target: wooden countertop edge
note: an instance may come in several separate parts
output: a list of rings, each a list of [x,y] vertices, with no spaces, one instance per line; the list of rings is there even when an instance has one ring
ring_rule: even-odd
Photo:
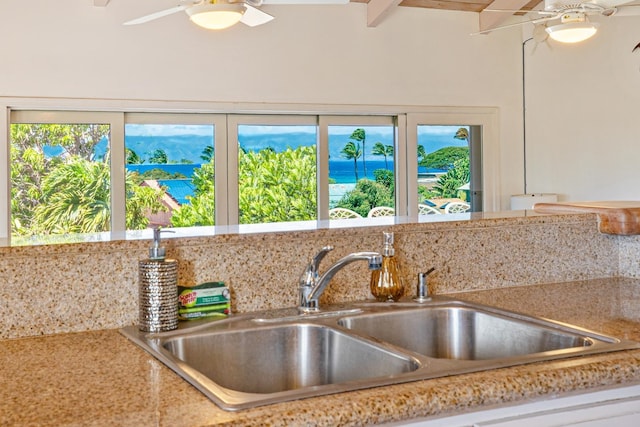
[[[552,214],[573,213],[594,213],[598,215],[599,225],[599,231],[606,234],[619,235],[623,235],[627,236],[640,234],[640,201],[636,207],[632,203],[610,202],[585,202],[581,203],[538,203],[534,205],[534,211],[540,213]]]

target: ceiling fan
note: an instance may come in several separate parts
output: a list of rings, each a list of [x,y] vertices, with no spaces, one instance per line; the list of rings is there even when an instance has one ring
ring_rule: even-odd
[[[347,4],[350,0],[182,0],[179,5],[125,22],[124,25],[134,25],[146,23],[184,10],[192,22],[204,28],[214,30],[227,28],[239,22],[252,27],[264,24],[275,18],[271,15],[259,9],[262,5],[273,4],[283,5],[288,4]]]
[[[475,34],[482,34],[501,29],[522,25],[529,23],[533,24],[550,23],[556,19],[560,22],[551,26],[545,25],[545,30],[552,39],[566,43],[573,43],[582,41],[587,39],[595,34],[599,25],[589,21],[589,16],[602,16],[606,17],[640,15],[640,2],[634,0],[544,0],[544,9],[538,10],[524,10],[484,9],[488,12],[502,12],[515,13],[520,12],[537,14],[541,16],[533,19],[481,31]]]

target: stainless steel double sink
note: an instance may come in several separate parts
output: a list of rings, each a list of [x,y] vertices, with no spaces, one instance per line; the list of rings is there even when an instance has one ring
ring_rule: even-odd
[[[325,308],[321,313],[298,314],[296,308],[244,314],[221,320],[183,323],[179,330],[162,333],[143,333],[133,326],[120,330],[123,334],[168,366],[225,410],[238,410],[279,402],[353,390],[401,383],[549,360],[640,347],[638,343],[607,336],[575,326],[486,306],[436,296],[428,302],[373,303],[363,302]]]

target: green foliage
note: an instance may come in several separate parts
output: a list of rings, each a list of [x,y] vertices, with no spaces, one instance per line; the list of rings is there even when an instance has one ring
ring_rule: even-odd
[[[42,202],[43,195],[41,190],[44,177],[63,163],[63,158],[69,158],[74,157],[92,160],[95,147],[99,142],[109,134],[109,125],[70,125],[48,124],[12,124],[10,129],[11,143],[10,149],[11,169],[11,203],[12,235],[30,235],[37,226],[34,222],[34,211]],[[52,157],[44,155],[47,146],[61,148],[65,155]]]
[[[99,232],[109,230],[111,216],[110,211],[110,181],[108,155],[103,159],[94,159],[94,147],[110,133],[108,125],[13,124],[11,128],[11,201],[12,235],[58,234]],[[160,211],[164,209],[161,203],[162,192],[147,188],[139,188],[133,174],[127,174],[126,183],[127,198],[126,205],[127,226],[131,229],[146,228],[148,221],[143,213],[150,211]],[[46,156],[44,150],[46,146],[63,148],[65,156]]]
[[[392,194],[394,190],[395,185],[394,178],[394,172],[386,169],[375,169],[374,172],[375,182],[382,184],[386,187],[390,189]]]
[[[464,158],[469,159],[469,151],[468,147],[445,147],[440,149],[421,158],[419,162],[419,166],[430,168],[447,170],[453,167],[456,161]]]
[[[360,214],[361,216],[366,217],[368,213],[373,207],[382,206],[394,207],[395,205],[393,193],[391,189],[385,184],[367,179],[362,179],[357,182],[355,189],[346,193],[335,206],[350,209]]]
[[[146,214],[149,212],[165,212],[168,210],[161,202],[164,191],[158,190],[145,186],[141,186],[133,180],[133,174],[127,173],[125,186],[126,190],[126,226],[128,230],[138,230],[148,228],[149,220]]]
[[[140,158],[140,156],[133,150],[129,148],[125,148],[126,156],[126,164],[143,164],[144,160]]]
[[[439,178],[432,190],[437,197],[448,198],[454,198],[458,197],[464,199],[463,194],[458,188],[469,182],[470,176],[470,169],[469,158],[467,157],[455,161],[453,168]]]
[[[73,157],[53,170],[42,180],[42,200],[33,213],[33,231],[37,234],[57,234],[102,232],[110,229],[111,214],[110,209],[110,176],[108,162],[93,162],[77,157]],[[162,192],[146,187],[140,187],[134,184],[129,174],[126,184],[128,195],[126,205],[127,213],[126,218],[128,229],[145,229],[149,222],[143,212],[160,211],[164,209],[160,202]]]
[[[46,175],[42,182],[42,197],[41,202],[34,211],[34,221],[38,228],[38,234],[59,234],[100,232],[109,230],[110,211],[109,206],[109,172],[108,165],[102,162],[91,162],[75,156],[70,161],[59,166]]]
[[[209,146],[205,147],[200,157],[203,161],[203,162],[208,163],[212,161],[214,157],[214,147],[212,146]]]
[[[173,211],[170,224],[174,227],[183,227],[215,225],[215,194],[214,187],[215,171],[213,162],[204,164],[199,168],[195,169],[192,180],[195,190],[194,196],[189,198],[189,204],[185,204]]]
[[[239,151],[239,220],[240,224],[308,220],[316,219],[316,165],[315,146],[290,149],[278,154],[272,149],[267,149],[256,152]],[[201,225],[214,225],[214,201],[215,197],[214,186],[215,169],[213,163],[208,163],[195,170],[192,179],[195,189],[195,194],[190,200],[190,204],[186,204],[175,210],[172,217],[172,226],[179,227]]]
[[[280,154],[270,150],[264,150],[257,152],[239,153],[239,216],[241,224],[273,222],[310,220],[316,218],[316,159],[315,146],[288,149]]]
[[[161,149],[157,149],[152,152],[150,157],[149,159],[149,163],[156,164],[166,164],[168,163],[168,159],[167,155],[165,151]]]
[[[171,173],[159,168],[154,168],[143,173],[139,175],[141,180],[151,180],[174,179],[185,179],[188,177],[183,174],[179,173],[180,172]]]

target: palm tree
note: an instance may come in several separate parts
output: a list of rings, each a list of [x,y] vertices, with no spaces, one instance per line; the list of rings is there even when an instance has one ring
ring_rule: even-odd
[[[35,209],[34,216],[38,225],[42,228],[42,232],[49,234],[74,233],[87,233],[108,231],[110,222],[109,189],[109,170],[108,163],[102,162],[93,162],[74,156],[69,162],[61,165],[44,178],[42,185],[43,197],[42,203]]]
[[[465,128],[462,127],[457,130],[455,136],[454,134],[454,139],[463,140],[464,140],[468,143],[466,144],[469,145],[469,139],[468,130]]]
[[[137,153],[133,150],[129,148],[125,148],[126,156],[126,164],[141,164],[144,162]]]
[[[418,145],[417,150],[418,162],[421,166],[424,160],[424,159],[427,155],[425,148],[423,145]]]
[[[354,130],[350,136],[350,139],[352,139],[359,142],[362,142],[362,152],[363,166],[364,176],[366,179],[367,175],[367,172],[365,158],[366,157],[365,152],[365,145],[366,137],[365,130],[361,128],[358,128]]]
[[[213,146],[206,146],[203,151],[200,157],[205,163],[209,163],[213,160],[214,156],[214,150]]]
[[[108,231],[110,226],[110,181],[109,162],[92,162],[74,155],[67,163],[60,165],[44,178],[42,184],[43,199],[41,204],[37,206],[34,212],[35,223],[42,233],[49,234],[76,233],[91,233]],[[127,229],[142,229],[148,225],[147,212],[156,212],[166,210],[161,203],[162,191],[139,187],[134,181],[132,175],[128,173],[126,181],[127,198],[126,205]]]
[[[394,149],[393,145],[385,145],[380,142],[376,142],[373,147],[372,152],[373,155],[384,156],[385,165],[385,169],[388,169],[387,157],[392,157],[394,154]]]
[[[362,156],[362,151],[359,145],[356,145],[353,141],[349,141],[341,151],[342,157],[348,159],[354,159],[354,169],[356,183],[358,181],[357,160],[359,158]]]

